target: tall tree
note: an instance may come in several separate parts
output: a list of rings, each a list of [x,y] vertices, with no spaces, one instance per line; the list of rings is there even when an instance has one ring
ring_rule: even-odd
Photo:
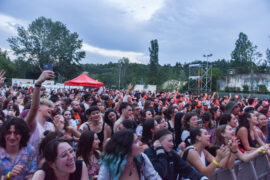
[[[242,32],[241,32],[235,44],[235,48],[232,53],[231,55],[232,61],[231,61],[233,69],[234,67],[238,73],[247,73],[247,69],[250,73],[256,66],[255,62],[256,63],[259,63],[262,56],[262,54],[261,53],[257,51],[257,46],[255,45],[254,47],[250,40],[248,40],[248,36]]]
[[[153,84],[157,84],[159,83],[158,78],[158,65],[159,67],[158,59],[159,61],[158,57],[158,53],[159,49],[158,41],[157,39],[150,41],[151,45],[149,48],[150,56],[149,73],[149,83]]]
[[[73,74],[65,69],[72,69],[72,72],[76,72],[79,63],[81,59],[85,57],[85,52],[79,50],[82,46],[82,40],[78,39],[79,35],[75,32],[71,33],[64,24],[58,21],[53,21],[44,17],[39,17],[30,24],[26,30],[24,27],[18,27],[17,31],[19,36],[15,37],[8,38],[8,42],[10,43],[10,47],[21,60],[25,60],[33,64],[41,70],[45,64],[53,64],[54,70],[58,74],[65,77],[70,78]]]

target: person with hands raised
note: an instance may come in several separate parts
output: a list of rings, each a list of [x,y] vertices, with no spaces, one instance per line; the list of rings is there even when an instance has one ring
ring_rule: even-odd
[[[264,145],[248,153],[244,153],[242,152],[240,147],[239,146],[240,140],[235,137],[235,132],[231,126],[229,125],[222,125],[218,127],[216,133],[216,145],[219,146],[223,144],[225,145],[229,145],[231,152],[231,156],[237,156],[234,158],[236,158],[244,162],[247,162],[253,159],[258,156],[258,155],[267,153],[269,150],[269,145]]]
[[[32,97],[32,101],[30,109],[28,114],[26,118],[26,122],[30,130],[31,136],[29,142],[31,145],[35,147],[35,149],[38,149],[38,146],[41,141],[42,138],[44,138],[44,134],[43,134],[46,130],[55,131],[54,125],[51,123],[46,121],[47,119],[52,118],[53,103],[51,101],[44,99],[40,99],[40,92],[42,84],[42,83],[48,79],[53,79],[54,77],[54,72],[52,71],[46,70],[45,72],[44,70],[36,81],[35,86]]]
[[[155,133],[153,146],[145,150],[144,153],[147,155],[156,171],[158,172],[162,179],[167,180],[173,180],[177,179],[178,175],[187,178],[198,180],[209,179],[195,170],[191,167],[178,155],[176,151],[173,150],[173,146],[174,148],[172,133],[167,129],[161,129]]]
[[[187,147],[184,153],[183,154],[183,159],[188,161],[187,162],[205,176],[210,177],[214,172],[217,167],[226,167],[226,163],[225,163],[229,157],[230,153],[230,149],[226,146],[222,145],[217,151],[217,153],[216,157],[214,157],[205,149],[210,143],[210,135],[208,135],[207,130],[201,127],[198,127],[191,130],[190,135],[191,143],[192,145]],[[209,163],[209,165],[206,164]]]

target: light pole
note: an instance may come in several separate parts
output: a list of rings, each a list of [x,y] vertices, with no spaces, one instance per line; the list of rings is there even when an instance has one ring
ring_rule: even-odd
[[[210,54],[205,55],[204,53],[203,57],[206,57],[207,62],[206,73],[207,71],[206,78],[206,90],[208,90],[208,72],[209,68],[208,63],[208,58],[213,56],[212,52],[211,54]],[[211,90],[211,89],[210,88],[210,90]]]

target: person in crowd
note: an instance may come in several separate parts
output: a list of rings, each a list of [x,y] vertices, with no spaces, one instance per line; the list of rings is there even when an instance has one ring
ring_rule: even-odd
[[[162,180],[158,174],[153,167],[150,161],[146,155],[142,153],[142,148],[139,140],[137,136],[133,131],[129,130],[121,130],[113,134],[111,138],[105,147],[104,154],[101,158],[101,165],[98,177],[98,180],[114,180],[118,179],[120,180],[131,179],[142,180],[146,179],[151,180]]]
[[[225,113],[221,116],[219,125],[229,124],[230,126],[236,129],[237,128],[239,123],[238,120],[234,114],[229,113]]]
[[[153,108],[149,107],[150,108],[145,109],[142,114],[142,118],[138,125],[136,130],[136,134],[140,137],[142,136],[143,130],[143,125],[145,121],[154,117],[154,112]]]
[[[239,141],[235,135],[235,131],[233,129],[230,125],[224,125],[226,124],[219,126],[216,131],[216,141],[215,146],[216,144],[219,148],[220,147],[223,145],[228,145],[230,146],[231,156],[234,155],[240,160],[244,162],[247,162],[253,159],[259,155],[262,154],[264,154],[266,150],[267,151],[269,147],[266,145],[262,146],[256,150],[253,151],[249,153],[245,153],[241,152],[244,151],[237,145],[239,145]]]
[[[263,145],[265,144],[263,142],[258,135],[257,130],[256,132],[255,127],[258,123],[257,118],[254,112],[246,112],[242,118],[240,120],[239,126],[236,132],[237,132],[237,136],[239,137],[240,141],[240,147],[246,151],[251,151],[256,149],[256,147]]]
[[[32,179],[33,180],[47,180],[45,179],[52,180],[78,180],[76,179],[85,180],[89,180],[89,178],[86,165],[83,161],[79,160],[76,161],[76,158],[75,153],[71,145],[66,141],[62,139],[54,139],[52,140],[46,144],[44,151],[45,162],[40,170],[36,171]]]
[[[71,109],[72,107],[71,114],[71,118],[76,120],[77,124],[77,129],[79,129],[81,124],[83,124],[85,121],[85,119],[82,113],[81,114],[81,109],[79,101],[75,100],[73,100],[71,104]]]
[[[77,124],[76,120],[71,118],[71,111],[69,110],[65,110],[63,113],[64,118],[65,122],[67,122],[69,126],[70,126],[77,130]]]
[[[81,133],[71,126],[69,125],[68,121],[65,121],[64,117],[61,115],[56,115],[55,117],[54,115],[53,122],[55,126],[56,131],[62,132],[64,136],[65,139],[71,142],[78,142],[80,137]]]
[[[10,114],[11,111],[14,115],[14,112],[12,108],[14,103],[14,102],[11,97],[6,99],[5,100],[3,104],[2,109],[1,109],[5,116],[11,115]]]
[[[97,178],[97,177],[99,170],[99,166],[98,161],[100,156],[100,152],[98,150],[100,141],[98,138],[96,133],[92,131],[84,131],[81,136],[78,144],[78,148],[76,154],[78,160],[83,160],[87,166],[88,172],[89,177],[93,179],[93,178]]]
[[[226,113],[230,113],[237,117],[239,116],[240,111],[240,107],[237,102],[233,101],[231,101],[227,103],[225,109],[226,107]]]
[[[134,117],[134,122],[135,120],[137,124],[138,123],[140,122],[142,117],[141,113],[141,109],[139,105],[137,104],[133,104],[132,107],[132,109]]]
[[[159,128],[162,129],[167,129],[168,127],[168,125],[164,118],[163,119],[161,115],[157,115],[159,116],[155,116],[154,118],[157,122],[159,124]]]
[[[113,133],[113,127],[116,120],[118,119],[117,114],[115,110],[111,108],[108,108],[105,113],[104,118],[104,124],[105,122],[104,131],[104,140],[108,139],[109,138],[110,138]]]
[[[47,130],[51,131],[55,131],[54,125],[46,120],[53,118],[52,117],[53,103],[50,101],[46,99],[40,99],[40,89],[43,82],[48,79],[53,79],[54,77],[54,72],[52,71],[43,71],[36,82],[32,97],[32,101],[30,109],[26,118],[26,122],[30,130],[31,135],[29,141],[30,144],[36,149],[38,149],[39,144],[44,137],[43,133]]]
[[[127,120],[123,120],[121,124],[120,123],[119,127],[117,131],[119,131],[124,129],[128,129],[134,132],[136,132],[137,124],[136,122],[132,120],[126,119]]]
[[[127,119],[131,119],[130,118],[133,113],[132,110],[132,106],[128,103],[126,102],[122,102],[124,103],[121,103],[119,108],[120,118],[118,119],[117,120],[114,124],[114,128],[113,129],[115,133],[119,127],[119,126],[123,120]]]
[[[230,156],[230,150],[227,146],[222,146],[217,150],[217,154],[215,158],[205,149],[210,143],[210,137],[208,134],[207,130],[201,127],[197,127],[193,129],[192,129],[190,133],[191,145],[186,148],[183,154],[183,159],[185,160],[192,166],[201,173],[206,176],[209,177],[213,174],[216,168],[221,167],[226,167],[226,163],[228,160]]]
[[[158,172],[162,179],[170,180],[171,179],[177,179],[178,176],[183,176],[186,178],[190,178],[195,180],[198,179],[208,179],[204,177],[203,176],[203,175],[194,170],[178,155],[176,151],[173,150],[174,145],[173,142],[172,132],[167,129],[162,129],[158,131],[157,131],[154,136],[154,142],[152,146],[144,151],[144,152],[148,157],[152,163],[154,168]]]
[[[214,127],[217,127],[219,124],[222,113],[222,112],[219,107],[215,106],[212,106],[210,109],[210,114],[211,112]]]
[[[84,132],[90,130],[96,133],[100,141],[100,142],[99,146],[102,147],[104,139],[104,128],[105,124],[101,118],[100,113],[100,111],[98,107],[96,106],[91,106],[86,112],[87,122],[84,123],[81,128],[83,133]]]
[[[4,179],[11,179],[18,180],[27,179],[31,179],[34,173],[37,169],[37,157],[34,148],[29,144],[27,144],[30,136],[30,131],[27,125],[24,120],[14,117],[4,123],[0,130],[0,177],[4,176]]]
[[[259,137],[261,138],[264,143],[266,143],[267,131],[267,121],[269,120],[267,120],[265,115],[260,113],[257,113],[256,116],[258,121],[258,125],[256,126],[255,127]]]
[[[201,117],[203,123],[203,127],[207,130],[209,135],[210,135],[210,143],[213,144],[214,144],[215,140],[215,130],[212,119],[211,114],[208,112],[206,112],[202,114]]]
[[[57,131],[51,132],[53,131],[45,131],[44,133],[45,137],[42,140],[39,146],[38,163],[38,169],[41,169],[43,165],[45,162],[44,151],[45,147],[47,144],[48,143],[52,140],[58,138],[60,138],[65,139],[63,138],[64,134],[61,132]]]
[[[193,112],[188,112],[184,117],[183,125],[183,129],[185,130],[182,131],[181,138],[182,142],[184,142],[186,146],[190,145],[191,141],[190,143],[190,130],[199,126],[198,121],[199,119],[197,113]]]
[[[144,150],[152,146],[154,135],[159,129],[159,124],[154,120],[156,119],[153,118],[149,119],[145,121],[144,120],[143,127],[143,131],[141,140],[142,142],[143,150]]]
[[[70,104],[71,106],[71,100],[67,97],[63,97],[61,100],[61,107],[63,111],[64,112],[68,110],[70,111],[71,109]]]

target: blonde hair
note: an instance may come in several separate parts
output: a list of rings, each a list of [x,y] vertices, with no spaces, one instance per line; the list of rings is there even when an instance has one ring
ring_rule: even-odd
[[[41,98],[40,101],[40,105],[45,105],[50,107],[54,107],[54,106],[53,102],[44,98]]]

